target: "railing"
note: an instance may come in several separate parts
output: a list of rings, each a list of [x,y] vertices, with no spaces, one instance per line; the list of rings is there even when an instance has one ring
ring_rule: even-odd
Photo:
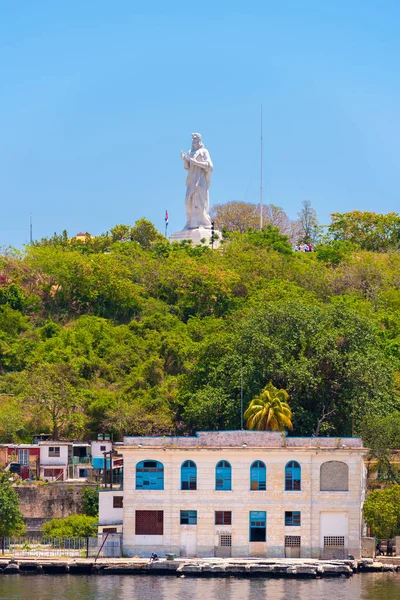
[[[101,536],[97,537],[77,538],[44,538],[40,539],[27,536],[17,537],[4,538],[4,556],[27,557],[96,557],[101,549],[100,556],[109,557],[120,557],[122,553],[122,534],[114,533],[116,534],[109,534],[102,548],[101,548],[104,538]],[[2,541],[0,538],[0,549],[2,546]]]
[[[75,457],[69,457],[68,462],[68,464],[79,465],[83,464],[86,465],[91,464],[92,460],[92,457],[88,455],[88,456],[83,457],[79,457],[73,456]]]

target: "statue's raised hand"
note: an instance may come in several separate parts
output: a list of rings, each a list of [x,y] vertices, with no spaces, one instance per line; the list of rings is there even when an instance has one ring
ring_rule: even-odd
[[[186,160],[187,160],[187,154],[185,152],[181,152],[180,157],[181,155],[181,159]]]

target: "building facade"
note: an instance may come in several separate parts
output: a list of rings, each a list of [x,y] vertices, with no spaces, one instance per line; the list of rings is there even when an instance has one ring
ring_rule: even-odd
[[[277,432],[232,431],[228,432],[200,432],[194,437],[158,438],[126,437],[120,451],[124,460],[123,521],[123,551],[128,556],[173,553],[179,556],[222,556],[245,557],[249,556],[335,558],[360,555],[362,528],[362,507],[365,490],[365,469],[363,459],[366,453],[360,438],[288,438]],[[105,525],[100,505],[100,523]]]
[[[124,499],[122,490],[104,489],[99,490],[99,515],[98,532],[99,536],[106,534],[122,533],[123,521],[123,503]]]

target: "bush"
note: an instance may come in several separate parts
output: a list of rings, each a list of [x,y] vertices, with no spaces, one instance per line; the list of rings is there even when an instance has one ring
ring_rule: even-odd
[[[98,513],[99,507],[99,497],[97,488],[89,487],[85,487],[82,495],[83,509],[85,514],[92,517],[96,517]]]
[[[44,525],[43,530],[44,537],[65,538],[89,537],[97,535],[97,528],[95,525],[95,518],[87,515],[73,515],[64,519],[54,519]]]

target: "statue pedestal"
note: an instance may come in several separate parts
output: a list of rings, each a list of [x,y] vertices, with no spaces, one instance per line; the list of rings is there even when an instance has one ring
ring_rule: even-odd
[[[211,247],[211,229],[200,227],[195,229],[184,229],[178,232],[173,233],[169,238],[171,243],[175,241],[180,242],[186,240],[191,240],[193,246],[199,245],[203,245]],[[214,241],[214,249],[218,247],[222,238],[222,235],[220,231],[215,230],[214,235],[218,237]],[[200,240],[205,240],[203,242]]]

